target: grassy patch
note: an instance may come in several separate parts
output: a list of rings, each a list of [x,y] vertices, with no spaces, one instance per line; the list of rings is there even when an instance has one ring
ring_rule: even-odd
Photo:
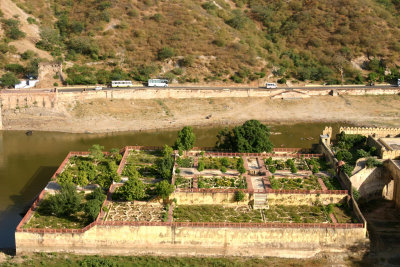
[[[338,204],[333,207],[333,213],[339,224],[340,223],[356,223],[359,221],[353,217],[352,212],[350,208],[347,204]]]
[[[201,161],[204,165],[204,168],[207,169],[221,169],[222,166],[226,167],[228,169],[236,169],[237,165],[238,158],[235,157],[231,158],[225,157],[221,158],[213,157],[209,156],[211,157],[205,157],[199,158],[198,162],[200,163]]]
[[[308,206],[304,205],[298,206],[289,206],[277,205],[275,206],[270,206],[269,210],[264,210],[266,222],[296,223],[323,223],[330,222],[330,219],[326,210],[326,207],[321,205],[313,206]]]
[[[179,167],[188,168],[189,168],[193,167],[193,158],[189,157],[178,157],[176,161]]]
[[[238,188],[245,189],[247,188],[247,184],[245,178],[241,177],[242,176],[236,177],[228,177],[224,176],[220,177],[218,176],[214,176],[216,177],[198,177],[198,188]]]
[[[291,190],[295,189],[302,190],[320,190],[321,188],[320,184],[318,182],[318,177],[316,176],[311,175],[311,176],[304,178],[275,178],[274,176],[270,177],[269,178],[271,185],[272,189],[276,189]]]
[[[322,179],[328,190],[342,190],[340,183],[336,177],[327,177],[326,176],[322,177]]]
[[[175,221],[180,222],[262,222],[262,218],[260,210],[253,210],[246,206],[229,207],[225,207],[221,205],[180,205],[176,207],[175,206],[173,215]]]
[[[35,228],[64,229],[80,229],[84,227],[90,223],[90,222],[85,215],[84,212],[79,212],[69,217],[64,217],[60,218],[55,216],[50,216],[42,215],[36,211],[27,224],[22,227],[27,229],[31,228]]]
[[[161,266],[166,267],[171,266],[175,267],[180,266],[213,266],[230,267],[253,266],[259,267],[272,266],[293,266],[322,267],[328,265],[327,258],[296,259],[278,258],[259,258],[237,257],[225,257],[221,258],[215,257],[167,257],[145,256],[92,256],[56,253],[37,253],[29,255],[17,256],[7,258],[3,266],[45,266],[52,267],[81,266],[111,266],[126,267]]]
[[[137,150],[134,150],[130,151],[128,156],[127,159],[126,164],[131,164],[137,166],[154,164],[157,159],[162,157],[162,152],[161,150],[149,151]]]

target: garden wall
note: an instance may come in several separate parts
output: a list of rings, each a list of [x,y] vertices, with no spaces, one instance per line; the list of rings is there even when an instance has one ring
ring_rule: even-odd
[[[177,189],[174,193],[171,194],[170,199],[176,199],[178,204],[185,205],[196,204],[194,205],[210,204],[214,204],[237,205],[248,205],[249,201],[253,200],[253,194],[245,193],[245,197],[243,201],[239,202],[235,202],[235,190],[221,190],[215,189],[205,190],[202,192],[194,193],[189,190],[186,191]]]
[[[346,190],[329,190],[324,192],[320,190],[311,191],[299,190],[267,190],[265,194],[269,205],[292,205],[296,206],[301,205],[314,205],[317,200],[326,205],[339,203],[344,201],[348,194]],[[203,189],[202,192],[190,192],[190,190],[175,191],[170,197],[172,199],[176,199],[178,205],[188,205],[193,204],[197,205],[208,204],[239,205],[247,205],[250,201],[254,200],[254,193],[245,193],[245,199],[239,203],[234,200],[235,195],[234,190],[229,190],[219,189]]]
[[[213,224],[217,226],[201,226],[202,223],[176,223],[169,225],[150,226],[140,225],[120,225],[116,226],[104,225],[97,225],[83,233],[46,233],[16,232],[16,250],[18,254],[25,252],[64,252],[86,254],[104,254],[127,255],[150,254],[164,256],[255,256],[262,257],[269,256],[292,257],[301,258],[310,257],[321,251],[340,250],[345,250],[351,247],[368,244],[365,229],[359,224],[338,225],[328,224],[323,225],[311,224],[302,227],[303,224],[291,224],[291,226],[284,226],[284,224],[268,225],[271,227],[232,227]]]
[[[294,205],[292,206],[305,205],[312,206],[318,201],[325,205],[331,204],[335,204],[344,202],[347,196],[347,190],[346,193],[336,194],[305,194],[307,193],[299,194],[290,194],[268,193],[267,196],[268,203],[271,207],[271,205]]]

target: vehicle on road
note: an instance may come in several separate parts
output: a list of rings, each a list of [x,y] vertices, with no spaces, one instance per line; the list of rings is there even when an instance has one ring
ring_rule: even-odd
[[[96,92],[98,90],[102,90],[104,88],[101,86],[96,86],[95,88]]]
[[[134,85],[133,86],[132,81],[112,81],[111,83],[111,87],[115,88],[118,87],[133,87]]]
[[[148,85],[150,87],[168,87],[168,80],[166,79],[150,79],[149,78],[147,86]]]
[[[400,79],[398,79],[397,84],[398,87],[400,87]]]
[[[266,88],[269,89],[277,88],[277,84],[275,83],[266,83]]]

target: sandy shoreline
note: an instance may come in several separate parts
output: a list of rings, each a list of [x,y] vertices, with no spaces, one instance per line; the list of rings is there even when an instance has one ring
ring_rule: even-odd
[[[115,100],[100,99],[67,103],[57,103],[53,109],[34,107],[22,108],[18,110],[9,110],[3,111],[3,130],[22,130],[51,131],[75,133],[106,133],[131,131],[145,131],[163,129],[176,129],[186,125],[190,125],[198,127],[229,126],[240,124],[249,119],[256,119],[268,124],[292,124],[308,122],[343,122],[360,126],[377,126],[400,127],[400,96],[389,96],[343,96],[339,97],[321,96],[298,100],[272,100],[268,98],[250,98],[177,99],[127,100]]]

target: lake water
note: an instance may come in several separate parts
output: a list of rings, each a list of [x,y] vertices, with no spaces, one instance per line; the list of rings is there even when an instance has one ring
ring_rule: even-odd
[[[43,188],[69,151],[85,151],[94,144],[101,144],[108,150],[112,148],[121,148],[128,145],[137,145],[160,146],[167,144],[172,145],[177,135],[177,130],[161,130],[145,132],[129,132],[106,134],[75,134],[52,132],[35,132],[30,136],[26,136],[24,131],[0,131],[0,248],[14,248],[14,231],[22,217],[20,215]],[[284,125],[275,125],[271,127],[271,131],[278,134],[270,135],[275,147],[301,147],[310,148],[313,143],[317,143],[319,136],[326,125],[325,123],[305,123],[307,124]],[[197,137],[196,146],[206,147],[215,146],[216,136],[221,127],[205,127],[203,128],[195,128],[195,133]],[[340,124],[331,124],[337,132]]]

